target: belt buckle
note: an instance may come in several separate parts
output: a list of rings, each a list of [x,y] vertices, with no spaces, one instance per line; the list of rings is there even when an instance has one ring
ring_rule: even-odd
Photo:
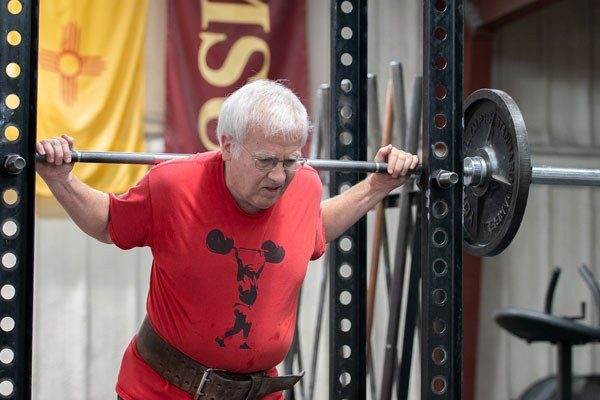
[[[210,382],[209,375],[210,377],[211,372],[216,371],[220,371],[224,372],[227,370],[221,369],[211,368],[207,368],[204,372],[201,379],[200,383],[194,396],[194,400],[198,400],[200,396],[201,397],[206,396],[206,394],[202,391],[207,382]]]

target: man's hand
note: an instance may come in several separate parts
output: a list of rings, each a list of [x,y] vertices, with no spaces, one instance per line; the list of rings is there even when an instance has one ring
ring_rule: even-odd
[[[67,180],[73,168],[71,161],[71,152],[74,148],[74,139],[66,135],[36,142],[36,150],[38,154],[46,156],[46,163],[37,163],[37,171],[42,178],[46,181],[63,182]]]
[[[380,148],[375,157],[375,162],[388,162],[388,173],[374,173],[348,190],[337,196],[326,200],[321,203],[326,238],[328,242],[339,236],[363,216],[388,194],[392,190],[406,182],[408,172],[417,167],[419,160],[417,156],[397,149],[391,145]]]
[[[416,168],[419,162],[418,156],[405,152],[396,148],[391,145],[389,145],[379,149],[374,159],[375,162],[387,162],[388,166],[388,173],[378,173],[372,174],[369,178],[371,183],[375,188],[390,191],[406,182],[408,172]]]

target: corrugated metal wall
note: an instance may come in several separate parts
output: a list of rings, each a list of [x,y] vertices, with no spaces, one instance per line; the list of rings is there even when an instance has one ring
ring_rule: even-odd
[[[500,330],[493,321],[492,312],[501,307],[523,307],[542,311],[546,290],[553,267],[558,266],[564,268],[555,295],[555,313],[561,315],[579,315],[581,301],[587,302],[587,317],[583,323],[598,324],[590,292],[576,271],[578,266],[586,263],[600,279],[600,222],[598,217],[600,209],[600,190],[588,188],[532,186],[524,221],[512,245],[501,255],[484,261],[481,300],[477,399],[495,400],[516,398],[533,381],[556,371],[556,348],[546,344],[528,344]],[[533,15],[503,28],[496,38],[493,85],[512,94],[522,110],[528,130],[534,164],[591,168],[600,168],[600,93],[599,89],[600,47],[600,3],[592,0],[573,0],[560,2]],[[574,368],[576,373],[600,372],[600,347],[587,345],[574,350]]]

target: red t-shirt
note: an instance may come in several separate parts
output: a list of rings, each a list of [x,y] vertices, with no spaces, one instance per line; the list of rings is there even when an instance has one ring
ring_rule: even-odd
[[[223,161],[220,152],[210,152],[164,163],[154,167],[138,184],[121,196],[110,195],[109,232],[114,243],[122,249],[148,245],[152,250],[153,260],[147,306],[148,315],[156,331],[168,342],[190,357],[207,366],[242,373],[270,370],[270,374],[276,374],[275,366],[283,360],[290,347],[294,332],[298,292],[305,276],[308,261],[320,257],[324,251],[325,239],[320,207],[322,185],[316,172],[308,167],[301,167],[284,194],[272,207],[257,214],[250,214],[241,210],[225,185]],[[190,395],[170,384],[150,368],[141,358],[133,339],[123,357],[116,390],[124,400],[190,400]],[[281,394],[272,394],[267,399],[281,399]]]

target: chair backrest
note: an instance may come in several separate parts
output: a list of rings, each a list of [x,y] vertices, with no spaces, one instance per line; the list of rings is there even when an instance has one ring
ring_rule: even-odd
[[[545,301],[544,312],[547,314],[552,314],[552,308],[554,295],[558,280],[560,276],[561,272],[561,267],[555,267],[552,273],[551,279],[547,289]]]
[[[578,271],[589,288],[590,288],[596,308],[597,316],[597,323],[600,328],[600,287],[597,281],[591,271],[586,265],[582,265],[582,266],[578,268]]]

